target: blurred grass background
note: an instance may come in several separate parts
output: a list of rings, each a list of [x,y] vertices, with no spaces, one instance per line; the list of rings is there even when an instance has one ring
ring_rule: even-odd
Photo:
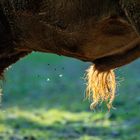
[[[49,54],[33,53],[27,57],[26,57],[11,67],[5,74],[5,82],[2,84],[4,96],[3,94],[2,106],[0,110],[0,140],[140,140],[140,61],[136,61],[116,71],[117,75],[118,85],[117,96],[114,105],[117,108],[109,113],[104,105],[100,105],[96,111],[92,111],[89,109],[90,101],[84,101],[85,83],[83,76],[90,63],[86,63],[70,58]]]

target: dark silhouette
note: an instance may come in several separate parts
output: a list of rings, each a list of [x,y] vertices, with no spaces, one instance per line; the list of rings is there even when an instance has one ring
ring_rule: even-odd
[[[73,57],[86,61],[90,61],[96,64],[97,68],[104,71],[118,67],[128,63],[134,60],[140,56],[140,35],[139,37],[140,29],[140,0],[37,0],[20,0],[22,1],[14,0],[1,0],[0,3],[0,73],[2,74],[5,68],[14,63],[22,57],[34,51],[38,51],[42,52],[51,53]]]

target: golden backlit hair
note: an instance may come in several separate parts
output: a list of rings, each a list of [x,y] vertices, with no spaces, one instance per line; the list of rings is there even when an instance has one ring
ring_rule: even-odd
[[[91,67],[86,71],[86,77],[85,77],[87,81],[86,96],[86,98],[90,99],[92,102],[90,106],[91,109],[95,109],[95,108],[98,104],[103,102],[104,101],[105,101],[109,110],[112,108],[112,104],[115,97],[116,85],[116,83],[115,74],[113,70],[109,70],[109,71],[102,72],[97,69],[96,68],[94,64],[93,66],[89,66]]]

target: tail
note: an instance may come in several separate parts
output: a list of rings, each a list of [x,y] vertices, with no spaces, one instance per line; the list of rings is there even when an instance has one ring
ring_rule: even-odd
[[[104,101],[107,103],[107,106],[109,110],[112,108],[112,104],[114,100],[115,96],[116,87],[116,83],[114,70],[103,71],[99,71],[96,67],[96,63],[95,65],[91,66],[90,67],[86,72],[86,77],[85,77],[87,81],[86,96],[86,98],[90,99],[92,102],[90,108],[93,109],[100,103]]]

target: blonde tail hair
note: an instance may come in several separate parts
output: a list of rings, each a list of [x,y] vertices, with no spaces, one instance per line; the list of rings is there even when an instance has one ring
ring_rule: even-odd
[[[86,95],[86,99],[87,98],[92,100],[92,102],[90,106],[91,109],[95,109],[96,106],[100,103],[104,101],[107,103],[107,106],[109,110],[112,108],[112,104],[114,100],[115,96],[116,86],[116,82],[114,70],[104,71],[103,72],[98,70],[98,68],[97,70],[94,64],[92,67],[91,65],[89,69],[87,69],[86,73],[86,77],[85,77],[87,81]]]

